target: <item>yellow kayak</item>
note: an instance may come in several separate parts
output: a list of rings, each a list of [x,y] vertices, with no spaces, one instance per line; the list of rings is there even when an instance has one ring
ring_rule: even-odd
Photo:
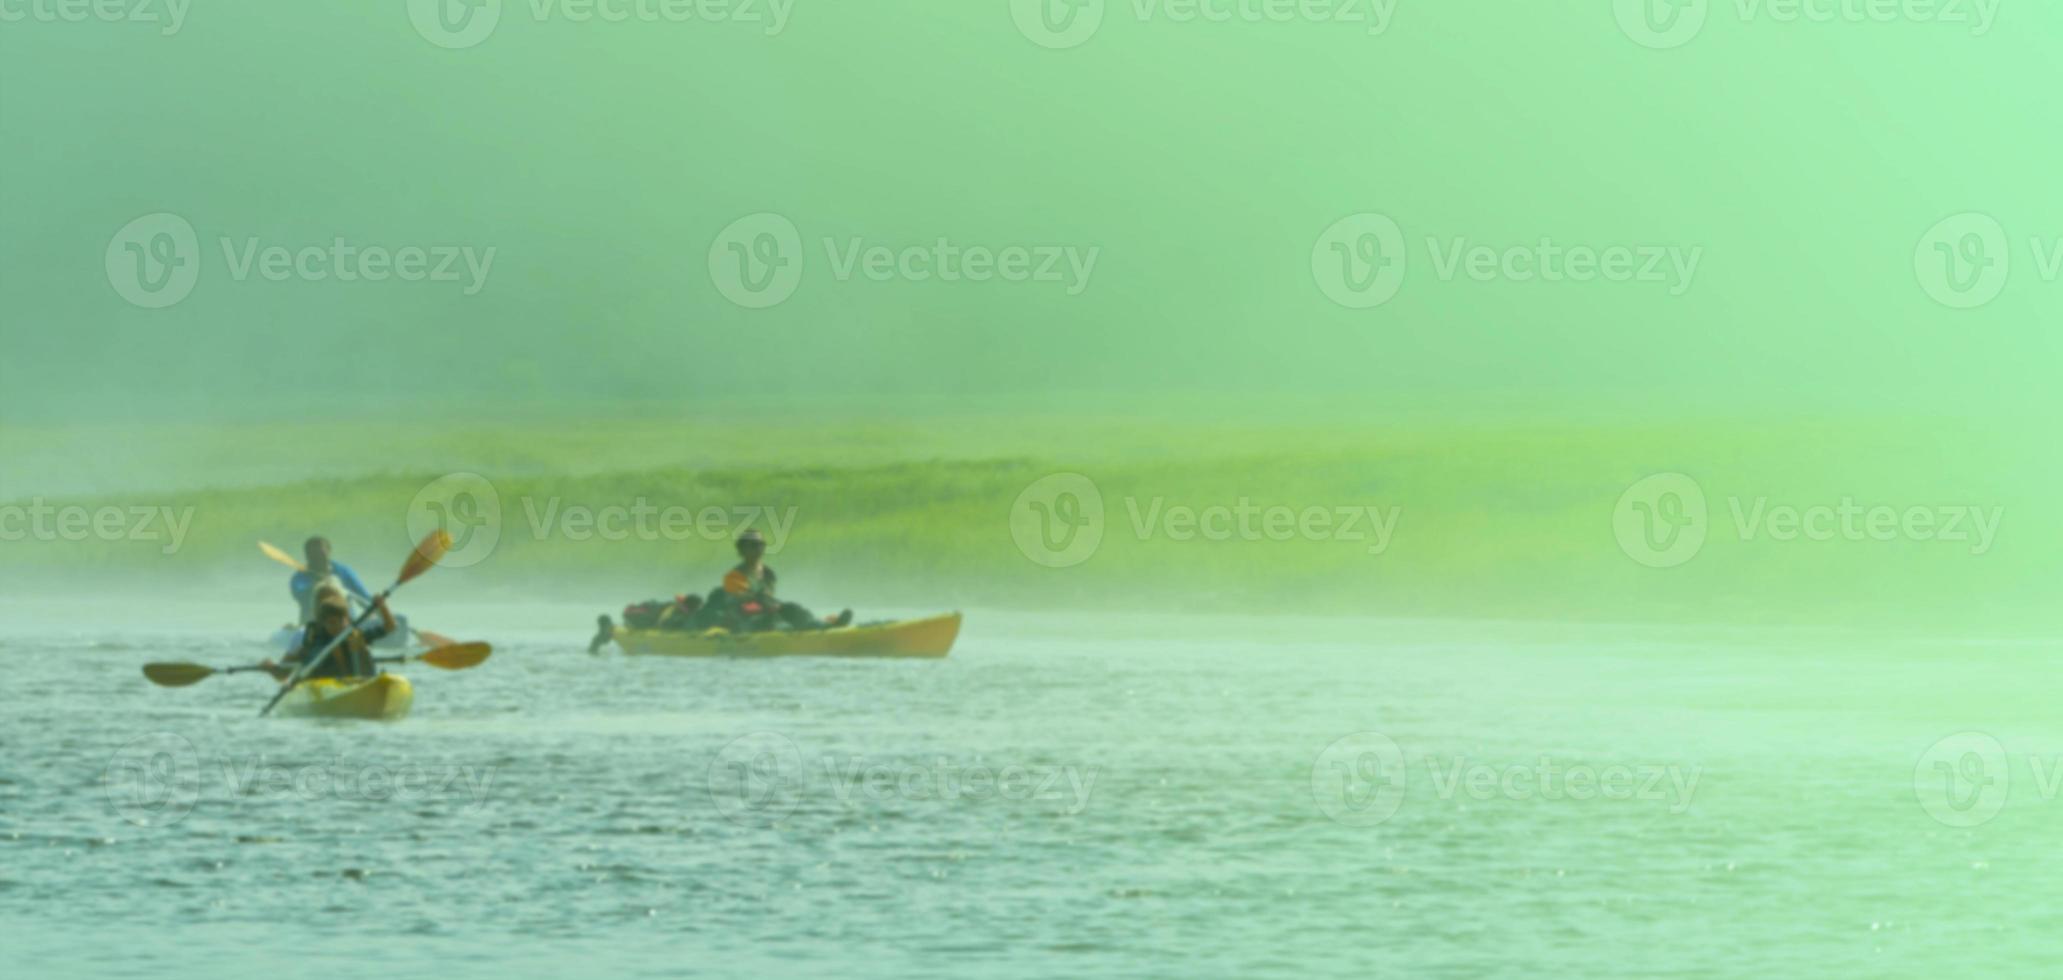
[[[955,613],[922,619],[804,631],[775,631],[735,634],[718,628],[704,632],[632,629],[618,626],[612,637],[626,654],[684,656],[771,656],[794,655],[880,657],[946,657],[955,641],[961,624],[961,614]]]
[[[280,701],[275,713],[284,716],[381,720],[397,720],[408,714],[413,702],[412,684],[403,677],[393,674],[382,674],[372,678],[334,679],[324,678],[304,681]]]

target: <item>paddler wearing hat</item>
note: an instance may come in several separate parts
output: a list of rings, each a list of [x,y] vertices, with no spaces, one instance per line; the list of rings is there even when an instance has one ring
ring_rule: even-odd
[[[370,646],[396,630],[399,625],[381,595],[373,598],[372,607],[378,614],[380,622],[364,627],[353,627],[349,603],[341,593],[324,591],[316,606],[314,619],[305,630],[301,647],[282,664],[266,661],[263,665],[281,679],[306,659],[324,652],[339,635],[347,636],[321,663],[312,668],[307,676],[311,678],[362,678],[376,676],[379,672],[371,654]]]
[[[833,618],[819,619],[799,604],[775,599],[777,576],[771,567],[765,564],[766,540],[757,529],[749,529],[740,534],[735,547],[742,561],[724,576],[722,592],[731,610],[751,629],[768,629],[778,623],[791,629],[820,629],[849,625],[854,615],[849,608]]]

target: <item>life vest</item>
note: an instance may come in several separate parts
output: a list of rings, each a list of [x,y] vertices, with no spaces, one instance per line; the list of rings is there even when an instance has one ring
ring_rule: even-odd
[[[337,650],[331,651],[323,664],[312,669],[309,676],[335,676],[342,677],[367,676],[378,671],[373,664],[370,646],[362,632],[351,627],[346,637]],[[303,662],[324,650],[335,637],[322,635],[312,624],[303,634],[303,644],[295,659]]]
[[[773,595],[777,577],[771,566],[764,565],[760,566],[760,575],[755,579],[741,563],[729,571],[724,578],[723,587],[725,592],[735,598],[768,598]]]

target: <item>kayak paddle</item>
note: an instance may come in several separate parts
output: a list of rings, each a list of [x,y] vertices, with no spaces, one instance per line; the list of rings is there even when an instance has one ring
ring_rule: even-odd
[[[148,663],[142,669],[144,674],[152,683],[165,687],[182,687],[189,686],[214,675],[264,671],[265,667],[254,665],[219,669],[191,663]]]
[[[398,663],[419,662],[439,669],[452,671],[469,669],[487,660],[493,651],[488,643],[470,643],[435,648],[416,655],[375,658],[375,663]]]
[[[315,656],[304,659],[288,680],[260,712],[260,717],[264,717],[319,664],[327,660],[334,650],[374,613],[379,601],[387,598],[395,591],[433,567],[454,544],[449,532],[440,529],[425,537],[413,550],[394,584],[376,596],[374,604],[352,621],[350,628],[335,637]]]
[[[297,571],[306,572],[305,564],[285,551],[261,539],[258,543],[259,550],[268,557]]]
[[[297,571],[303,572],[307,570],[304,563],[284,550],[261,539],[258,543],[259,550],[268,557]],[[439,633],[410,626],[409,629],[428,646],[441,647],[454,645],[456,641]],[[355,596],[347,596],[351,601],[361,603],[364,601]]]
[[[268,672],[270,668],[260,665],[215,668],[188,662],[153,662],[143,666],[142,672],[152,683],[165,687],[189,687],[212,676],[251,672]],[[469,669],[487,660],[493,651],[487,643],[471,643],[436,648],[417,655],[396,656],[376,658],[375,663],[390,664],[420,662],[432,667],[452,671]]]

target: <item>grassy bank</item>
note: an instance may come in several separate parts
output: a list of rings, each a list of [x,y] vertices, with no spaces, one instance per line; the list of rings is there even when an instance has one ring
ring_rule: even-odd
[[[82,574],[120,581],[181,581],[256,562],[255,539],[291,545],[318,528],[380,575],[437,503],[450,503],[451,472],[480,474],[500,515],[475,510],[476,533],[495,535],[439,578],[450,588],[579,583],[583,591],[626,598],[706,587],[726,562],[728,537],[748,521],[775,534],[790,591],[819,604],[969,605],[1738,622],[1920,622],[1998,626],[2049,623],[2047,588],[2058,580],[2059,521],[2038,490],[2054,484],[2046,463],[1962,430],[1887,424],[1635,426],[1518,424],[1428,427],[1188,427],[1027,418],[816,429],[776,424],[720,426],[660,422],[396,429],[377,452],[331,453],[353,433],[340,427],[101,432],[104,445],[152,444],[155,456],[106,459],[86,484],[152,479],[157,485],[14,497],[16,507],[163,508],[192,515],[182,540],[52,536],[0,542],[0,574],[17,589]],[[1630,485],[1660,471],[1685,473],[1706,497],[1705,543],[1681,564],[1652,568],[1615,533],[1614,515]],[[1066,529],[1038,523],[1021,496],[1055,473],[1081,474],[1076,500],[1101,499],[1102,515],[1076,530],[1102,539],[1065,555],[1048,548]],[[13,431],[10,455],[60,454],[80,438]],[[1801,513],[1806,526],[1786,534],[1785,508]]]

